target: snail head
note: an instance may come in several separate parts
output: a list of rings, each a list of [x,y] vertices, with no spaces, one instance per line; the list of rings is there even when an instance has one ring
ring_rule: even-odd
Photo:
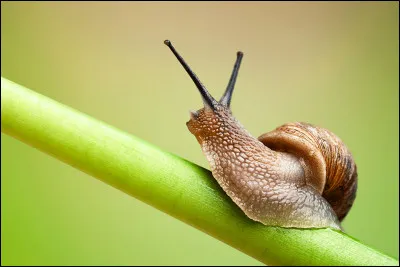
[[[194,82],[201,95],[204,105],[204,107],[195,112],[193,111],[190,112],[190,119],[187,123],[187,126],[191,133],[195,135],[197,139],[200,143],[208,136],[217,134],[219,128],[223,127],[226,123],[235,122],[230,109],[230,105],[234,88],[243,56],[242,52],[237,52],[237,57],[229,82],[227,87],[223,95],[219,101],[215,100],[188,65],[176,50],[169,40],[165,40],[164,44],[168,46]]]

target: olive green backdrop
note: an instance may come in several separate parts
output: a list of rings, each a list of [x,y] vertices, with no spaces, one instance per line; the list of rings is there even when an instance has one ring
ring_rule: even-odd
[[[398,259],[399,225],[398,87],[399,9],[398,2],[332,2],[328,3],[272,2],[167,2],[83,2],[1,2],[1,72],[2,76],[86,113],[207,168],[207,163],[196,140],[186,128],[190,109],[199,109],[203,105],[200,96],[191,80],[163,42],[167,38],[171,40],[213,95],[219,98],[227,84],[238,50],[245,52],[232,103],[233,112],[253,135],[258,136],[286,122],[305,121],[330,129],[344,141],[354,155],[359,170],[359,189],[355,203],[344,223],[346,232],[365,243]],[[2,133],[1,138],[1,264],[41,264],[184,265],[261,265],[257,261],[197,230],[81,172]]]

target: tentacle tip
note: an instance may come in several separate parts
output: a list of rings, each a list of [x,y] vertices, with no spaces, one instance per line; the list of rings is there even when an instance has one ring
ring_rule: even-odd
[[[166,39],[168,40],[164,40],[164,44],[168,46],[172,45],[171,44],[170,40]]]
[[[242,51],[238,51],[237,54],[237,56],[243,56],[243,52]]]

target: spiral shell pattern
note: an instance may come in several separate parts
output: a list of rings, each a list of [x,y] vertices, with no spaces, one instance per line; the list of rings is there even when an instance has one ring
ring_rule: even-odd
[[[286,123],[271,132],[261,135],[258,139],[273,150],[291,152],[298,155],[307,163],[304,168],[310,168],[309,173],[313,176],[308,182],[316,184],[314,186],[330,204],[335,212],[339,220],[343,220],[352,206],[356,196],[357,186],[357,167],[349,150],[344,144],[341,139],[326,129],[302,122]],[[322,192],[318,188],[323,189]]]

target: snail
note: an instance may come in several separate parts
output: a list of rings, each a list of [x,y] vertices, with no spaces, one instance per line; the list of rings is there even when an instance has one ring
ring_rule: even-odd
[[[169,40],[163,41],[171,50],[194,82],[202,97],[204,107],[196,112],[190,111],[190,119],[186,124],[189,130],[197,139],[210,165],[213,177],[232,200],[249,218],[265,225],[289,228],[330,228],[343,230],[341,223],[350,210],[356,197],[357,185],[357,167],[349,150],[344,144],[339,137],[327,130],[310,124],[301,122],[287,123],[257,138],[253,137],[232,114],[230,106],[233,91],[243,56],[242,52],[237,52],[237,58],[227,88],[219,101],[215,100],[184,60],[175,49]]]

